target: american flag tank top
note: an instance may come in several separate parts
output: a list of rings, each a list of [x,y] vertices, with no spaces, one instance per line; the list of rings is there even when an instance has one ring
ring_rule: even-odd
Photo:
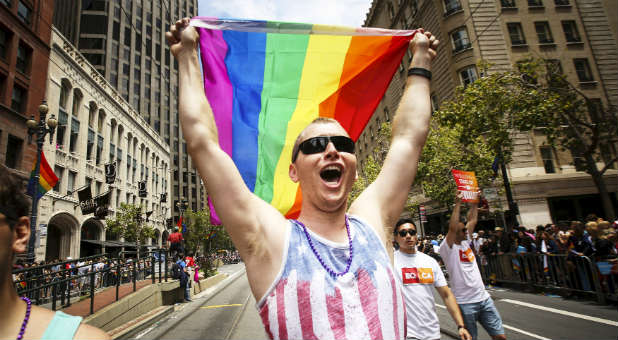
[[[302,227],[295,221],[291,219],[288,239],[281,270],[269,289],[256,305],[268,336],[272,339],[404,339],[405,312],[401,291],[396,282],[386,249],[376,233],[368,224],[353,216],[348,216],[353,248],[353,259],[349,271],[345,275],[335,278],[328,274],[313,253]],[[345,270],[349,256],[349,243],[338,244],[321,237],[307,229],[315,248],[327,266],[337,272]]]

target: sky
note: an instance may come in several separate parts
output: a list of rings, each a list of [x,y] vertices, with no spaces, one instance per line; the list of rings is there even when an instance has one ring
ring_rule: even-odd
[[[198,0],[198,15],[203,16],[208,16],[222,18],[232,18],[249,19],[270,20],[319,24],[338,25],[359,27],[363,24],[371,5],[372,0]]]

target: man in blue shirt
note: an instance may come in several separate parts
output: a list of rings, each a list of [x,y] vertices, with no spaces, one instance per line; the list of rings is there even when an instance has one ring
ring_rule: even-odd
[[[185,290],[184,291],[184,300],[187,302],[191,302],[190,295],[189,276],[189,275],[186,269],[186,264],[184,254],[180,254],[176,262],[181,268],[182,272],[181,271],[180,282],[180,287]]]

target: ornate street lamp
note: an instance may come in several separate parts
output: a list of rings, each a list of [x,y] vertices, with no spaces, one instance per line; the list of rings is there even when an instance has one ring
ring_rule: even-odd
[[[26,122],[28,129],[28,143],[32,143],[32,137],[35,133],[37,136],[36,141],[37,147],[36,162],[34,172],[34,176],[35,184],[38,186],[40,174],[41,150],[42,151],[46,134],[50,133],[50,144],[53,144],[53,135],[57,126],[58,122],[53,114],[46,120],[46,117],[48,112],[48,108],[45,99],[38,108],[39,112],[39,122],[35,120],[34,115]],[[35,260],[34,247],[36,238],[38,198],[36,191],[36,189],[32,196],[32,204],[30,226],[31,224],[31,235],[28,247],[28,261],[32,262]]]

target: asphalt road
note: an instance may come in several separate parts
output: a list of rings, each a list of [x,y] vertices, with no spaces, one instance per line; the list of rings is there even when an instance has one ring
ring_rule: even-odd
[[[602,305],[586,300],[565,299],[557,296],[526,293],[500,288],[488,289],[502,317],[508,339],[603,339],[614,340],[618,339],[618,311],[615,305]],[[242,264],[223,266],[220,270],[232,276],[221,284],[220,290],[198,297],[191,303],[179,305],[176,312],[148,332],[137,336],[142,339],[267,339],[244,273],[239,273],[245,269]],[[452,339],[451,334],[456,334],[456,327],[439,296],[435,294],[437,312],[444,332],[442,339]],[[489,335],[479,326],[479,339],[490,339]]]
[[[194,297],[194,302],[177,305],[176,311],[166,319],[142,334],[138,334],[136,338],[141,339],[253,339],[261,340],[267,338],[257,312],[254,299],[250,291],[243,264],[222,266],[219,271],[231,275],[227,280],[221,283],[222,289],[211,294]],[[239,271],[243,271],[242,275],[238,275]]]
[[[503,320],[507,339],[603,339],[614,340],[618,339],[618,311],[616,305],[600,305],[594,302],[586,300],[565,299],[554,295],[547,295],[527,293],[501,288],[488,289]],[[446,309],[442,307],[443,303],[438,295],[434,294],[437,306],[436,310],[440,320],[441,327],[455,333],[456,327]],[[479,324],[479,339],[491,339]]]

